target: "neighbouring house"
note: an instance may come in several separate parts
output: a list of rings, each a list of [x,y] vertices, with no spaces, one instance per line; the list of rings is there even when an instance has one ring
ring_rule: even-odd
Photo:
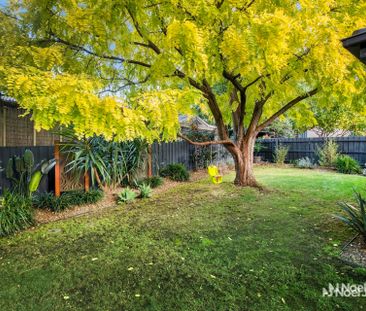
[[[197,116],[193,116],[181,115],[179,117],[179,121],[181,128],[182,133],[186,133],[192,130],[196,130],[211,133],[216,134],[217,127],[209,124],[201,118]]]
[[[354,136],[353,132],[347,130],[343,130],[339,129],[334,131],[330,133],[326,132],[323,130],[319,128],[315,127],[316,128],[310,129],[308,130],[303,133],[298,135],[299,138],[307,138],[334,137],[345,137]]]

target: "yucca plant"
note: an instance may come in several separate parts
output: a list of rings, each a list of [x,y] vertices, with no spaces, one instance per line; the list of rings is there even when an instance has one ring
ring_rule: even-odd
[[[146,143],[140,140],[132,140],[134,141],[120,142],[113,142],[104,141],[102,144],[102,157],[109,173],[111,178],[107,182],[110,187],[114,188],[121,184],[125,185],[129,185],[133,184],[137,170],[142,166],[143,162],[143,155],[147,147]]]
[[[345,215],[333,215],[338,219],[356,231],[360,235],[362,236],[365,243],[366,243],[366,200],[362,197],[361,193],[355,191],[356,203],[357,201],[357,206],[354,206],[348,203],[344,202],[339,203],[340,207],[345,213]]]
[[[123,189],[118,196],[117,203],[120,204],[127,203],[132,201],[136,198],[136,194],[133,190],[128,187],[124,189]]]
[[[107,168],[102,158],[99,146],[100,137],[96,136],[90,137],[78,137],[72,129],[64,129],[59,133],[64,139],[61,145],[61,150],[68,155],[68,162],[66,166],[66,172],[70,172],[79,178],[89,173],[91,174],[92,185],[96,182],[102,189],[104,186],[103,182],[109,180],[110,176],[107,170]]]
[[[142,140],[137,140],[125,142],[107,141],[102,136],[84,137],[77,137],[72,129],[63,129],[60,133],[65,139],[62,145],[62,151],[68,154],[68,163],[65,169],[69,172],[73,172],[78,177],[90,172],[93,185],[96,181],[100,188],[104,188],[107,186],[114,188],[121,184],[131,184],[138,168],[143,164],[142,156],[145,149],[146,145]]]
[[[152,188],[148,185],[144,183],[143,182],[140,186],[139,184],[140,198],[150,198],[152,194]]]

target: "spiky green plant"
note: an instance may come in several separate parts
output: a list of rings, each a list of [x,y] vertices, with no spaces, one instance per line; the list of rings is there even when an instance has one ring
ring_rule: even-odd
[[[123,189],[118,196],[117,203],[120,204],[127,203],[132,201],[135,200],[136,196],[136,194],[133,190],[128,187],[127,187]]]
[[[149,185],[142,183],[140,186],[139,184],[140,198],[150,198],[152,194],[152,189]]]
[[[355,194],[357,205],[355,206],[348,203],[344,202],[339,203],[340,207],[345,213],[345,215],[333,215],[338,219],[353,229],[359,234],[363,237],[364,242],[366,243],[366,200],[362,197],[361,193],[355,191]]]
[[[126,142],[106,141],[102,136],[84,137],[77,137],[72,129],[65,129],[59,133],[65,138],[62,144],[62,151],[68,154],[68,162],[66,169],[78,176],[83,175],[89,172],[91,174],[92,184],[96,181],[101,188],[108,186],[114,188],[121,184],[132,184],[136,172],[143,162],[142,157],[146,144],[140,140]]]

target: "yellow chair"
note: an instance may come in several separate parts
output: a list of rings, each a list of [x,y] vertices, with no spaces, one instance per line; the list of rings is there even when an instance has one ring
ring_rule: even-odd
[[[217,166],[211,165],[209,166],[208,167],[208,173],[211,179],[211,180],[214,184],[218,184],[222,183],[222,175],[220,175],[219,171]]]

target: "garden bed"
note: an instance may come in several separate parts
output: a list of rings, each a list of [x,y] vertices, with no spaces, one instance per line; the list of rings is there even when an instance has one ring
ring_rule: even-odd
[[[361,236],[358,236],[357,238],[347,245],[341,254],[341,259],[347,263],[357,266],[364,267],[366,268],[366,245]]]
[[[45,210],[37,209],[35,215],[36,223],[41,224],[52,222],[73,217],[78,217],[87,214],[93,213],[97,213],[106,209],[116,207],[116,197],[118,193],[120,193],[123,188],[120,187],[112,190],[104,194],[104,198],[98,202],[94,204],[88,204],[80,206],[76,206],[59,212],[53,212],[49,210]],[[165,177],[163,185],[153,190],[153,195],[156,195],[166,191],[179,185],[181,182],[172,181]],[[206,170],[201,170],[191,173],[190,182],[193,182],[207,177],[207,174]]]

